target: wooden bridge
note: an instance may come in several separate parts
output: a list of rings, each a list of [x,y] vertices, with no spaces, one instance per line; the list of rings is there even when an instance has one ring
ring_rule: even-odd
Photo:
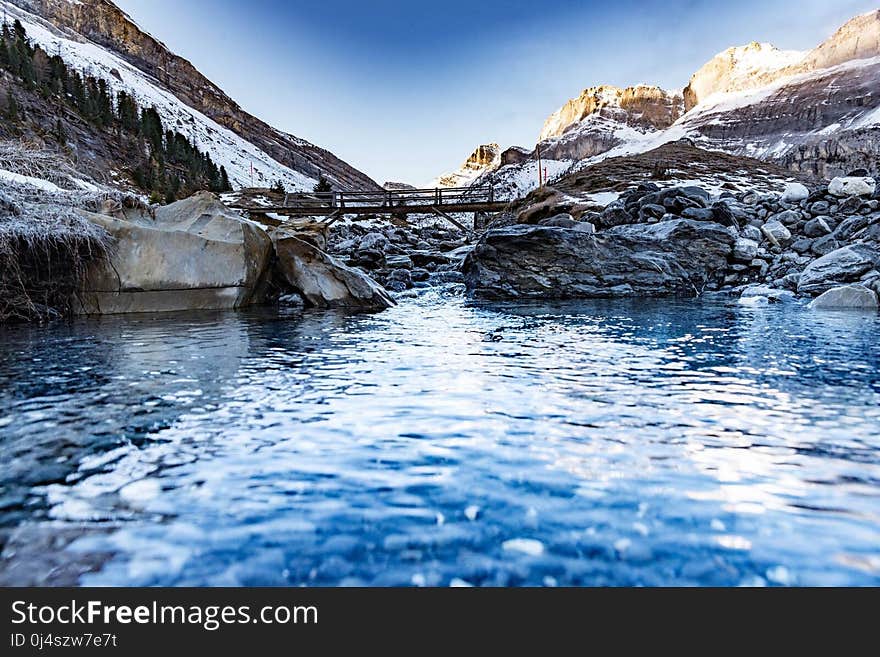
[[[254,213],[280,215],[290,217],[324,217],[322,222],[326,227],[345,215],[391,215],[405,218],[409,214],[434,214],[444,218],[462,230],[470,230],[449,214],[476,212],[498,212],[506,206],[508,202],[496,201],[492,184],[460,188],[411,189],[367,191],[342,191],[291,193],[285,194],[281,203],[276,205],[253,202],[235,204],[232,206]]]

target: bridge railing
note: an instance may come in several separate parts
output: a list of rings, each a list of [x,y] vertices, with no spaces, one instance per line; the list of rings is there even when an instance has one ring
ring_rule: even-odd
[[[495,203],[494,188],[491,184],[471,187],[366,191],[339,191],[285,194],[284,208],[299,209],[314,208],[318,209],[356,207],[366,207],[389,208],[411,206],[449,206],[480,203]]]

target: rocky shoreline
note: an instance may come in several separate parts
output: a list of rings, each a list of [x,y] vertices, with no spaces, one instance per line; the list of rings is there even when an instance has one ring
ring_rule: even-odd
[[[227,309],[266,304],[376,312],[396,305],[394,296],[408,296],[431,286],[459,284],[474,298],[499,299],[627,298],[672,296],[695,297],[715,293],[735,294],[748,304],[809,300],[812,308],[854,308],[876,310],[880,291],[880,190],[865,170],[853,174],[811,187],[791,182],[781,190],[712,193],[696,185],[661,187],[652,181],[632,186],[606,207],[571,203],[569,198],[548,189],[493,219],[484,232],[464,232],[436,221],[340,222],[330,228],[318,224],[268,226],[249,220],[207,191],[162,207],[107,207],[80,214],[109,235],[109,254],[91,263],[73,308],[79,315]]]

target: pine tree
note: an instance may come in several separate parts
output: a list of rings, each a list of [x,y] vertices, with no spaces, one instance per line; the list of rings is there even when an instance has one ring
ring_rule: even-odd
[[[20,118],[19,114],[18,105],[14,97],[10,91],[7,96],[7,102],[6,115],[7,119],[11,122],[15,122]]]
[[[66,132],[64,128],[63,124],[60,118],[56,120],[56,123],[54,133],[56,139],[60,144],[65,145],[66,143]]]
[[[324,177],[323,173],[321,173],[317,182],[314,188],[314,192],[319,193],[326,193],[332,191],[332,186],[330,182]]]
[[[286,194],[286,189],[283,182],[279,179],[277,179],[270,188],[270,191],[275,193],[282,194]]]

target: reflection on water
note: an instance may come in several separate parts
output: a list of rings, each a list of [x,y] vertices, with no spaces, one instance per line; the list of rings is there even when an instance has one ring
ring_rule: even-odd
[[[545,304],[475,304],[449,291],[432,291],[382,314],[365,316],[319,313],[281,317],[265,312],[94,319],[52,328],[18,327],[0,333],[0,537],[5,544],[0,581],[29,583],[39,570],[50,583],[158,585],[456,585],[880,584],[880,352],[877,315],[811,312],[799,307],[745,307],[707,301],[604,301]]]

